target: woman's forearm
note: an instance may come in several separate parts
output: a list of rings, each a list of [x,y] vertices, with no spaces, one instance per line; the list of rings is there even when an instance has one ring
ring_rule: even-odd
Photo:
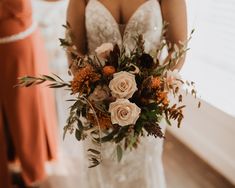
[[[161,6],[163,18],[168,24],[167,31],[166,35],[167,34],[166,38],[168,42],[169,43],[178,45],[180,41],[183,42],[187,41],[187,20],[186,5],[185,0],[161,0]],[[172,68],[175,69],[181,69],[184,63],[185,59],[185,53],[178,62],[173,62],[177,64]],[[169,55],[166,61],[170,59],[171,55],[174,51],[170,49],[169,51]]]

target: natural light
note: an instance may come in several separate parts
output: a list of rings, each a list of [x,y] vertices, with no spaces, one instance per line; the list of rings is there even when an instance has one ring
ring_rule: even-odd
[[[191,0],[187,1],[188,5],[189,21],[189,30],[196,29],[192,40],[189,45],[191,49],[188,54],[187,61],[182,71],[183,76],[189,80],[193,80],[196,82],[198,91],[200,91],[200,95],[202,99],[229,114],[235,116],[235,100],[233,99],[235,95],[235,54],[234,50],[235,36],[234,37],[235,29],[235,0]]]

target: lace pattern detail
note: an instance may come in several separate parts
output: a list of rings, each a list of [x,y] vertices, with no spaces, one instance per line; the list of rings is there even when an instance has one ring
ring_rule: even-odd
[[[89,180],[88,185],[83,187],[90,188],[130,188],[134,187],[143,188],[165,188],[165,181],[161,157],[162,155],[162,151],[163,139],[157,139],[150,137],[146,137],[142,139],[138,149],[130,152],[125,152],[123,159],[120,164],[114,160],[116,159],[114,143],[106,143],[102,145],[103,161],[98,167],[85,170],[85,174],[87,174]],[[142,4],[133,14],[126,25],[126,26],[122,37],[121,32],[118,24],[107,8],[102,3],[97,0],[90,0],[87,5],[86,10],[86,28],[89,52],[90,53],[94,53],[95,49],[103,43],[106,42],[116,43],[120,46],[125,46],[127,53],[135,47],[135,41],[133,37],[137,36],[139,34],[143,34],[145,41],[145,47],[146,53],[156,49],[159,43],[163,26],[160,6],[158,0],[149,0]],[[83,145],[87,149],[92,143],[88,142]],[[165,125],[163,122],[161,125],[164,131]],[[109,158],[113,155],[113,159]]]
[[[111,14],[108,9],[104,6],[97,0],[90,0],[86,8],[86,27],[88,42],[88,48],[90,53],[93,53],[96,48],[105,42],[117,43],[119,46],[124,45],[128,52],[133,49],[135,45],[134,37],[142,33],[145,40],[145,49],[147,53],[155,49],[159,43],[163,25],[162,22],[162,18],[160,6],[157,0],[151,0],[147,1],[141,5],[133,14],[129,20],[124,31],[124,35],[122,39],[118,24]]]
[[[88,42],[88,48],[90,53],[93,53],[95,49],[103,43],[109,42],[114,43],[118,43],[116,44],[121,45],[121,37],[118,26],[113,17],[110,16],[108,10],[101,6],[101,5],[98,1],[94,0],[90,0],[86,8],[86,27]]]

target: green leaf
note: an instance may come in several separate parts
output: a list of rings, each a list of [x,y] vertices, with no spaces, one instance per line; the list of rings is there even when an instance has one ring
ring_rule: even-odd
[[[119,145],[118,144],[116,149],[117,151],[117,156],[118,162],[120,162],[122,158],[123,154],[123,151],[121,146]]]
[[[100,164],[99,160],[95,158],[91,158],[90,160],[92,164],[92,165],[87,168],[93,168],[99,165]]]
[[[168,118],[165,118],[166,121],[169,126],[173,126],[172,125]]]
[[[101,138],[101,142],[108,142],[112,140],[114,136],[118,133],[118,130],[113,130],[113,131],[106,136],[105,136]]]
[[[147,105],[148,110],[155,110],[159,108],[158,104],[156,103],[151,103]]]
[[[139,117],[139,119],[136,123],[135,127],[135,131],[138,135],[140,133],[143,127],[143,122]]]
[[[155,119],[157,118],[156,113],[157,115],[156,111],[150,111],[146,113],[147,116],[149,120],[152,119],[150,120]]]
[[[65,39],[59,38],[59,40],[61,44],[59,45],[64,46],[70,46],[70,43]]]
[[[65,125],[63,135],[63,140],[65,140],[65,137],[67,133],[68,129],[67,125],[66,127]]]
[[[57,75],[53,73],[51,73],[61,81],[64,82],[64,80]]]
[[[81,140],[82,136],[82,132],[77,129],[76,128],[75,135],[76,138],[79,142]]]
[[[42,75],[42,78],[50,81],[57,81],[55,79],[50,76],[46,75]]]
[[[121,127],[118,133],[117,134],[117,135],[114,139],[116,143],[118,143],[122,141],[126,136],[128,132],[129,126],[123,126],[125,127]]]
[[[60,88],[68,86],[66,85],[68,84],[63,84],[55,83],[53,84],[49,84],[48,87],[51,88]]]
[[[96,150],[92,149],[88,149],[88,152],[90,152],[97,155],[100,155],[100,152]]]
[[[82,123],[80,119],[77,119],[77,126],[80,131],[82,131],[84,128]]]

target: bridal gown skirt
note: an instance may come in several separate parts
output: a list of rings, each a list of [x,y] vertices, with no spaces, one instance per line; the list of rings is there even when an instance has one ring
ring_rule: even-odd
[[[120,163],[117,162],[115,148],[113,144],[108,143],[102,144],[103,159],[102,163],[98,166],[90,169],[84,167],[85,177],[86,181],[84,187],[87,188],[166,188],[162,159],[163,143],[164,139],[157,138],[151,137],[142,137],[141,142],[136,150],[128,151],[123,152],[123,157]],[[92,145],[84,144],[84,153],[88,148],[93,146]],[[165,124],[162,129],[165,130]],[[83,162],[87,164],[87,161]],[[87,160],[87,158],[83,159]]]
[[[165,188],[165,180],[162,159],[162,152],[164,139],[157,139],[150,137],[142,138],[142,141],[137,150],[133,150],[132,152],[125,152],[121,163],[118,163],[114,152],[115,148],[112,144],[107,143],[102,145],[103,156],[103,160],[101,164],[95,168],[89,169],[87,153],[86,150],[93,147],[87,142],[77,142],[73,135],[67,135],[64,141],[62,141],[63,127],[66,123],[66,119],[68,115],[68,108],[70,104],[64,101],[71,98],[66,91],[60,90],[56,90],[57,102],[57,109],[59,116],[59,121],[61,134],[60,139],[60,162],[53,171],[53,175],[59,176],[61,178],[55,180],[61,187],[72,188]],[[101,19],[97,19],[97,16],[99,9],[101,14],[105,13],[101,5],[93,4],[96,0],[93,0],[86,10],[87,12],[87,18],[92,20],[98,24],[91,23],[89,25],[90,29],[99,28],[104,26],[105,30],[100,32],[96,30],[90,32],[94,40],[88,37],[88,43],[95,47],[97,47],[104,42],[111,42],[107,36],[101,37],[106,41],[99,41],[99,37],[97,37],[97,33],[102,34],[110,33],[110,39],[115,39],[115,34],[119,31],[108,30],[105,28],[114,29],[117,27],[106,27],[106,24],[110,24],[110,20],[102,19],[111,17],[106,14]],[[55,66],[52,67],[56,69],[52,72],[56,73],[66,80],[71,78],[67,76],[67,71],[66,58],[61,58],[62,51],[58,53],[53,54],[59,57],[54,57]],[[160,10],[155,1],[154,0],[150,3],[146,3],[138,12],[142,14],[140,16],[135,15],[136,19],[143,18],[142,12],[146,12],[146,15],[151,15],[147,9],[155,9],[151,12],[155,14],[149,20],[155,21],[161,18],[159,14]],[[158,42],[158,35],[151,31],[153,33],[148,32],[149,40],[148,44],[153,44],[155,48],[155,41]],[[48,31],[48,37],[50,33],[54,35],[46,38],[46,43],[55,41],[57,37],[53,32],[49,32]],[[144,28],[153,28],[147,26],[140,20],[140,26]],[[129,29],[141,31],[143,29],[132,28],[130,23],[129,25]],[[52,27],[55,21],[51,21],[48,27]],[[95,9],[95,14],[90,12],[90,8]],[[161,123],[164,130],[165,128],[165,123]],[[61,65],[65,63],[64,67],[60,67],[57,65]],[[59,30],[61,23],[56,30],[57,32]],[[100,21],[104,21],[105,23],[100,23]],[[60,46],[56,46],[57,50]],[[87,19],[86,23],[90,22]],[[131,19],[133,23],[135,20]],[[159,26],[159,32],[161,27]],[[89,12],[91,13],[89,17]],[[43,21],[48,21],[49,19]],[[89,28],[87,28],[89,33]]]

